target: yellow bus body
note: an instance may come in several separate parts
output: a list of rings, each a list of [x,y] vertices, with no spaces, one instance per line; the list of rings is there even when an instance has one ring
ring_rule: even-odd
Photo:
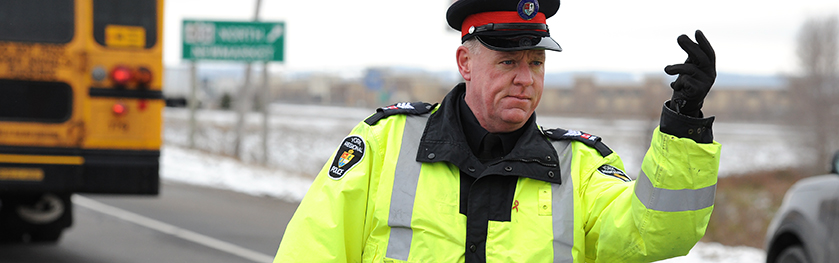
[[[94,0],[74,0],[74,6],[72,39],[65,43],[49,43],[3,40],[0,34],[0,89],[30,85],[49,87],[65,85],[70,87],[69,115],[46,120],[32,120],[24,117],[6,118],[0,117],[0,168],[11,169],[9,174],[38,174],[30,172],[14,172],[14,168],[21,171],[44,170],[41,180],[16,180],[16,176],[0,177],[0,193],[51,191],[138,194],[157,194],[159,187],[159,161],[164,103],[161,90],[163,74],[162,55],[163,37],[163,1],[153,1],[155,25],[151,30],[142,26],[113,23],[104,25],[104,31],[95,29]],[[133,78],[126,84],[118,84],[110,77],[112,70],[122,66],[134,75],[142,68],[151,74],[150,81],[143,83]],[[95,34],[104,35],[104,43],[96,39]],[[146,45],[147,38],[155,38],[150,46]],[[9,94],[24,94],[14,90]],[[16,112],[22,117],[30,114]]]

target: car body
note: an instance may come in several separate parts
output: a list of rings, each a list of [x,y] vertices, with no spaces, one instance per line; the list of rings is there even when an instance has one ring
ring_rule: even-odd
[[[800,263],[839,262],[839,171],[839,151],[837,151],[832,161],[831,172],[827,174],[805,178],[798,181],[788,190],[784,198],[783,202],[768,228],[766,239],[767,263]]]

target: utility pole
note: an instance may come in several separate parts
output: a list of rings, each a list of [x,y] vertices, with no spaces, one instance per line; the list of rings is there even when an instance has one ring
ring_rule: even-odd
[[[198,102],[197,99],[197,72],[196,65],[197,63],[194,59],[190,64],[191,89],[190,94],[188,101],[189,111],[189,148],[194,150],[195,146],[196,117],[196,111]]]
[[[237,121],[234,145],[234,152],[233,154],[236,158],[241,159],[241,143],[246,123],[245,119],[246,115],[251,109],[251,101],[253,98],[253,94],[251,91],[251,83],[252,62],[247,62],[245,72],[245,82],[239,95],[237,106]],[[256,0],[256,5],[253,17],[253,21],[257,21],[259,16],[261,0]]]
[[[269,156],[268,155],[268,149],[269,121],[269,113],[270,115],[269,106],[270,102],[271,94],[269,87],[269,62],[265,61],[263,64],[262,91],[260,97],[260,101],[262,113],[262,132],[261,136],[262,142],[262,157],[260,161],[262,165],[267,165]]]
[[[262,165],[267,165],[269,156],[268,151],[268,138],[270,126],[269,125],[269,115],[270,117],[269,105],[271,101],[271,93],[269,87],[270,83],[269,78],[269,62],[267,59],[263,64],[262,88],[260,97],[260,101],[262,114],[262,132],[261,136],[262,142],[262,155],[260,160]],[[257,0],[257,14],[255,18],[257,17],[261,0]]]

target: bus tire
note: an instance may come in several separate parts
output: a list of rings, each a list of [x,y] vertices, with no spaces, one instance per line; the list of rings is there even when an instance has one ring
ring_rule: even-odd
[[[72,225],[72,204],[70,200],[70,194],[48,194],[37,195],[17,195],[0,197],[0,242],[7,243],[23,243],[27,242],[40,243],[55,243],[59,240],[64,229]]]
[[[35,202],[30,204],[26,203],[19,204],[16,210],[18,217],[22,219],[25,222],[32,225],[43,225],[48,224],[57,220],[61,217],[69,206],[64,203],[61,198],[56,195],[51,193],[47,193],[39,197]]]

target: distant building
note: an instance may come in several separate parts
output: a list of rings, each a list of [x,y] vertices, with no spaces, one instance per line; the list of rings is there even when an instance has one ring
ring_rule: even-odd
[[[663,78],[649,77],[638,83],[620,83],[600,84],[591,76],[581,76],[575,78],[571,87],[556,86],[552,87],[545,87],[538,111],[542,114],[576,116],[593,116],[609,118],[625,118],[629,117],[644,118],[659,114],[661,105],[669,96],[669,89],[665,87]]]
[[[381,70],[385,73],[381,77],[381,87],[372,88],[367,86],[360,80],[345,80],[333,75],[311,75],[305,78],[300,78],[283,83],[277,95],[277,101],[293,103],[310,103],[332,105],[364,107],[374,108],[404,101],[440,101],[452,86],[443,84],[438,78],[428,75],[412,73],[408,74]]]
[[[546,87],[539,107],[539,113],[553,115],[587,116],[603,118],[641,118],[645,119],[658,118],[663,102],[669,99],[672,93],[668,81],[661,77],[647,76],[641,82],[633,83],[612,83],[600,84],[591,77],[582,76],[574,79],[573,86],[569,87]],[[705,101],[703,112],[726,120],[739,121],[776,122],[790,113],[790,102],[788,98],[786,88],[770,86],[714,86]]]
[[[374,108],[405,101],[439,102],[460,81],[421,71],[385,68],[377,68],[373,74],[357,79],[347,79],[333,74],[315,73],[298,75],[284,79],[272,75],[271,81],[272,101],[288,103],[313,104]],[[590,74],[580,74],[561,82],[554,82],[545,87],[537,113],[544,115],[623,119],[627,118],[642,119],[658,119],[663,101],[668,100],[672,94],[668,80],[663,76],[649,75],[634,81],[612,80],[602,81]],[[791,115],[792,110],[787,88],[782,85],[772,85],[761,82],[755,86],[744,85],[748,81],[741,81],[733,84],[718,81],[706,100],[702,111],[726,121],[779,122]],[[225,74],[221,72],[202,75],[204,82],[199,85],[199,99],[208,100],[203,105],[213,108],[222,93],[230,93],[235,97],[243,79],[241,74]],[[189,83],[183,75],[189,71],[182,69],[167,71],[167,86],[164,90],[165,94],[185,94]],[[258,85],[262,79],[252,78]]]

